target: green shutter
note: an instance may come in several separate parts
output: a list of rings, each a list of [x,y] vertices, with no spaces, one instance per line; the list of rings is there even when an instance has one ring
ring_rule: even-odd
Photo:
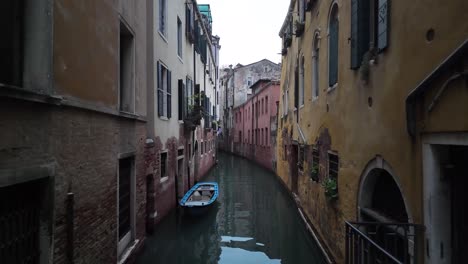
[[[370,34],[370,4],[369,0],[352,0],[351,5],[351,68],[356,69],[360,67],[364,54],[369,50]]]
[[[159,117],[164,115],[163,108],[163,97],[164,95],[162,89],[162,80],[161,65],[158,61],[157,64],[157,91],[158,109],[158,115]]]
[[[171,108],[171,71],[167,70],[167,118],[171,118],[172,117]]]
[[[338,22],[337,18],[333,18],[330,22],[329,47],[329,85],[330,87],[337,83],[338,73],[338,30],[339,30],[338,26]]]
[[[378,18],[377,42],[379,51],[384,50],[388,45],[388,36],[389,32],[388,27],[389,27],[390,9],[389,0],[378,0]]]

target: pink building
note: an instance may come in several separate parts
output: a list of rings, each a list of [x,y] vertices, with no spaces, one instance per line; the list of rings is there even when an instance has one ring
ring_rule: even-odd
[[[279,98],[279,81],[272,81],[268,79],[261,79],[251,86],[252,94],[245,103],[233,109],[234,120],[233,139],[233,152],[256,162],[268,169],[274,171],[275,169],[274,163],[276,132],[277,109]]]

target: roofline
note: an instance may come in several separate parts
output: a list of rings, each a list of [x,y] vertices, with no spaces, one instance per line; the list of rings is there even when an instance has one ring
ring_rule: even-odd
[[[280,83],[280,81],[278,80],[270,80],[270,82],[261,88],[261,91],[273,85],[279,85]],[[250,101],[251,101],[253,97],[248,98],[244,103],[243,103],[233,108],[233,110],[234,110],[240,107],[245,105]]]
[[[288,20],[291,16],[293,12],[296,1],[297,0],[291,0],[290,3],[286,16],[279,32],[279,37],[281,38],[283,37],[283,33],[286,26],[287,26],[287,22]]]
[[[271,63],[279,66],[279,63],[276,63],[268,59],[264,58],[264,59],[258,61],[245,65],[239,66],[241,67],[234,68],[234,70],[236,70],[240,68],[242,68],[253,65],[254,64],[264,61],[267,61]],[[240,64],[239,62],[238,64]]]

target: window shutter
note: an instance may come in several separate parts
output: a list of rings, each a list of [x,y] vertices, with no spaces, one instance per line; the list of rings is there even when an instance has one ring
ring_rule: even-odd
[[[171,118],[172,117],[171,108],[171,71],[167,70],[167,118]]]
[[[352,69],[356,69],[360,67],[359,55],[358,46],[358,19],[359,7],[358,0],[351,0],[351,67]]]
[[[180,79],[178,81],[178,120],[183,120],[184,118],[184,96],[183,81],[184,80]]]
[[[163,96],[164,96],[162,88],[162,78],[161,65],[158,61],[157,64],[157,92],[158,110],[158,116],[160,117],[164,115],[163,106]]]
[[[378,0],[379,7],[378,8],[378,35],[377,39],[378,47],[379,51],[384,50],[388,45],[388,39],[389,29],[388,31],[390,14],[389,1],[391,0]]]
[[[329,57],[330,55],[329,62],[329,85],[330,87],[337,83],[338,69],[338,21],[335,17],[330,23],[330,34],[329,38],[330,44]]]
[[[299,97],[298,99],[299,92],[298,68],[297,65],[295,69],[294,82],[294,105],[297,110],[298,108]]]

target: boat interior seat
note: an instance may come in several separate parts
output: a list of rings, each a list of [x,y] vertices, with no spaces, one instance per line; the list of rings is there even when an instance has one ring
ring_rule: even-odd
[[[212,196],[212,192],[208,191],[202,191],[202,196],[206,196],[211,197]]]

